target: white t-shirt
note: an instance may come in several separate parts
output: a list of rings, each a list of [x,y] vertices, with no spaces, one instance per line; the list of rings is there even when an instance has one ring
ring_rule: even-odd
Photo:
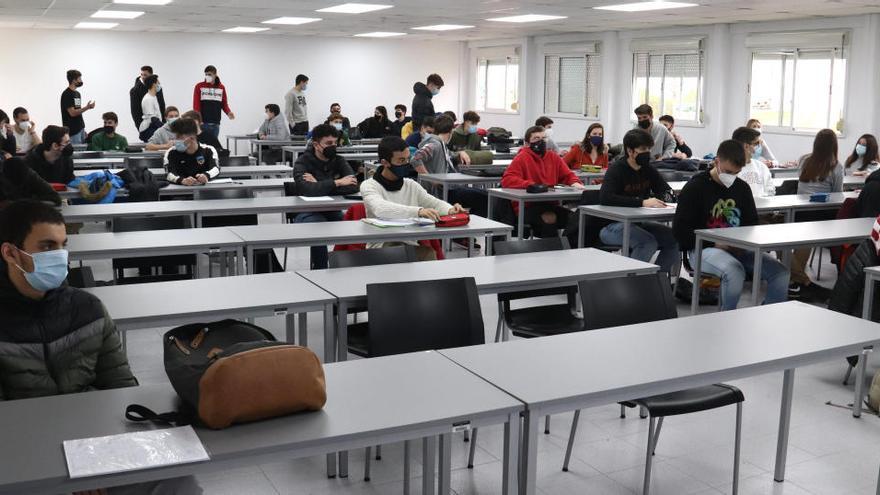
[[[150,125],[153,117],[161,119],[161,112],[157,97],[148,93],[143,98],[141,103],[143,115],[142,121],[139,127],[139,131],[145,131]]]
[[[33,139],[29,131],[25,131],[19,135],[18,130],[14,130],[13,135],[16,141],[16,153],[27,153],[33,146]]]
[[[771,196],[775,195],[775,187],[772,175],[766,165],[758,160],[753,158],[741,169],[737,176],[748,184],[752,190],[753,196],[758,197]]]

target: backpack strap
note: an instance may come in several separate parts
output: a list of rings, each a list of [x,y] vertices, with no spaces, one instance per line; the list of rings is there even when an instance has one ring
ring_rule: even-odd
[[[126,419],[136,422],[142,422],[147,421],[158,424],[170,426],[185,426],[193,423],[193,418],[189,415],[179,411],[168,412],[164,413],[157,413],[147,407],[137,404],[131,404],[126,407],[125,415]]]

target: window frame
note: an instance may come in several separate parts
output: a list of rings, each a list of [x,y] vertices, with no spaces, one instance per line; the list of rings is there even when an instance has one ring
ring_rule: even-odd
[[[518,115],[520,112],[520,101],[521,97],[520,90],[520,79],[522,67],[522,60],[520,54],[515,50],[511,50],[513,52],[506,55],[500,55],[479,54],[475,57],[476,61],[475,73],[474,96],[474,108],[481,113],[507,115]],[[511,62],[513,59],[517,59],[516,68],[516,100],[517,110],[512,110],[505,108],[499,108],[489,107],[488,103],[489,99],[488,94],[488,69],[490,64],[494,61],[505,60],[505,78],[504,98],[506,103],[508,88],[507,83],[509,79]],[[486,92],[482,108],[479,104],[480,100],[480,86]],[[485,63],[486,68],[483,80],[480,80],[480,74],[481,66]]]
[[[676,126],[689,127],[705,127],[705,106],[706,54],[705,43],[700,39],[697,49],[675,49],[667,50],[663,49],[653,50],[631,50],[632,64],[631,92],[630,93],[631,99],[635,97],[637,81],[639,77],[637,71],[637,56],[642,55],[647,55],[648,75],[646,79],[650,80],[650,56],[663,56],[663,73],[661,79],[661,101],[659,109],[655,108],[655,118],[665,113],[663,109],[665,100],[666,86],[667,56],[674,56],[697,55],[699,59],[699,72],[697,86],[697,116],[696,120],[689,119],[672,114],[675,119]],[[651,94],[649,90],[651,82],[647,81],[645,90],[649,100]]]
[[[542,104],[543,114],[552,117],[598,122],[600,120],[602,89],[601,81],[602,75],[602,58],[599,45],[597,42],[595,51],[579,50],[555,50],[543,52],[543,100]],[[583,58],[586,65],[583,89],[582,111],[578,113],[559,111],[559,97],[557,89],[557,101],[556,110],[547,109],[547,62],[549,57],[556,57],[560,59],[560,65],[559,70],[561,70],[561,59],[566,58]],[[593,57],[597,65],[595,76],[597,80],[598,88],[595,105],[595,114],[590,114],[588,110],[589,90],[589,77],[590,57]],[[561,84],[561,77],[558,82]]]

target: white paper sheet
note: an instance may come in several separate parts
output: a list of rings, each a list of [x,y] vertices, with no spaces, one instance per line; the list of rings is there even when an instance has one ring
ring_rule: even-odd
[[[234,182],[235,181],[231,178],[222,178],[218,179],[215,179],[210,181],[211,184],[230,184]]]
[[[195,431],[189,426],[74,440],[67,440],[63,442],[69,473],[72,479],[202,461],[210,459]]]
[[[299,196],[300,199],[304,201],[332,201],[333,199],[332,197],[326,196],[311,197],[305,196]]]

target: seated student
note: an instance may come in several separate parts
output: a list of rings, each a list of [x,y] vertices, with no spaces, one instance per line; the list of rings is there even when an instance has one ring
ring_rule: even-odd
[[[287,140],[290,138],[289,127],[284,117],[280,112],[280,107],[276,104],[269,104],[265,105],[265,111],[266,119],[261,125],[258,131],[258,137],[262,140]],[[264,149],[262,155],[263,159],[266,164],[274,164],[281,160],[281,147],[273,146]]]
[[[756,147],[760,145],[760,133],[753,129],[746,127],[740,127],[735,130],[732,135],[732,139],[743,146],[746,153],[746,163],[737,176],[749,185],[752,191],[754,197],[775,196],[775,187],[772,175],[768,167],[762,162],[754,158],[754,151]]]
[[[68,128],[51,125],[45,128],[42,133],[42,144],[35,147],[28,153],[24,162],[45,181],[51,183],[67,184],[74,179],[73,148],[71,144]]]
[[[679,245],[688,252],[691,260],[695,260],[695,230],[758,225],[758,216],[752,192],[746,183],[737,177],[746,163],[746,152],[740,141],[728,140],[721,143],[717,151],[714,167],[710,170],[698,173],[685,185],[678,199],[673,226]],[[721,311],[736,310],[747,274],[753,271],[755,261],[753,252],[721,245],[704,245],[701,255],[701,271],[719,277],[721,281]],[[785,266],[765,252],[761,258],[761,278],[766,281],[768,287],[764,305],[786,301],[789,273]]]
[[[139,137],[143,142],[147,142],[156,130],[164,126],[161,117],[162,113],[157,95],[161,90],[161,86],[157,75],[154,74],[147,77],[144,84],[147,89],[147,93],[143,97],[141,102],[142,120],[138,127]]]
[[[45,181],[30,168],[21,157],[13,157],[4,161],[0,161],[0,210],[6,202],[22,199],[30,199],[53,203],[57,206],[61,206],[61,199],[58,193]]]
[[[118,117],[116,113],[112,112],[107,112],[102,115],[104,126],[103,130],[94,134],[91,138],[88,150],[93,151],[125,151],[128,147],[127,139],[123,136],[115,132],[118,125]]]
[[[652,136],[642,129],[633,129],[626,133],[623,140],[623,154],[609,166],[600,189],[600,204],[610,206],[661,208],[666,207],[666,202],[673,199],[672,190],[659,173],[650,163],[652,150],[654,144]],[[661,271],[674,275],[672,268],[677,264],[679,257],[679,248],[672,230],[668,227],[659,223],[646,222],[630,226],[630,253],[623,253],[641,261],[649,262],[659,249],[656,262]],[[623,224],[619,222],[605,224],[600,231],[600,238],[603,243],[614,246],[623,245]]]
[[[376,106],[374,112],[374,116],[368,118],[364,120],[357,126],[362,138],[370,138],[368,139],[380,138],[392,134],[390,120],[388,119],[387,110],[384,106]]]
[[[335,128],[339,133],[339,138],[338,145],[344,147],[351,146],[351,143],[348,131],[345,125],[346,118],[340,113],[331,113],[325,122]],[[311,140],[311,133],[309,137]]]
[[[412,160],[412,165],[419,174],[432,173],[449,173],[457,171],[456,166],[460,163],[464,165],[470,165],[470,157],[463,151],[452,153],[447,145],[452,137],[454,122],[444,114],[434,120],[434,132],[430,134],[419,144],[419,148]]]
[[[776,166],[779,164],[766,142],[762,134],[761,143],[755,150],[753,157],[762,162],[769,167]],[[760,133],[762,133],[762,124],[758,119],[748,119],[746,126],[756,130]]]
[[[337,146],[340,131],[328,124],[317,125],[311,132],[312,139],[306,150],[299,155],[294,165],[294,177],[297,187],[297,194],[304,196],[322,196],[355,194],[358,190],[358,184],[354,172],[342,155],[337,154]],[[342,220],[342,213],[337,211],[299,213],[294,218],[294,223],[310,223]],[[323,269],[328,267],[328,254],[326,246],[311,246],[311,269]]]
[[[411,178],[415,176],[415,172],[409,161],[409,150],[404,140],[397,136],[387,136],[378,144],[378,154],[381,166],[372,177],[361,183],[360,189],[368,218],[395,219],[403,219],[420,217],[437,221],[443,215],[459,213],[463,211],[461,205],[452,205],[431,195],[416,181]],[[420,261],[436,260],[436,253],[431,247],[416,245],[417,254]],[[367,248],[378,248],[403,244],[394,242],[368,244]],[[415,246],[416,242],[406,242]]]
[[[818,132],[814,140],[812,152],[800,158],[798,165],[800,171],[797,194],[808,195],[818,193],[842,192],[844,174],[842,165],[838,162],[838,139],[834,130],[824,129]],[[795,248],[791,263],[791,284],[789,290],[789,297],[820,301],[827,300],[830,296],[830,290],[813,283],[806,272],[806,266],[810,256],[811,248]],[[835,219],[835,211],[812,211],[796,214],[796,221],[811,221]]]
[[[180,117],[179,109],[174,106],[167,106],[165,113],[165,117],[166,123],[161,127],[155,131],[146,144],[145,151],[163,151],[171,148],[174,144],[174,135],[170,128],[171,124]]]
[[[330,107],[330,113],[332,114],[336,113],[341,115],[341,105],[338,103],[332,103]],[[347,131],[351,128],[349,119],[343,116],[343,130]]]
[[[857,199],[856,208],[857,216],[873,218],[880,216],[880,169],[872,173],[867,177],[864,185]]]
[[[651,161],[660,160],[673,157],[676,146],[675,140],[670,132],[662,125],[655,125],[653,121],[653,110],[651,106],[646,104],[642,104],[635,109],[634,112],[637,118],[637,127],[646,131],[651,135],[654,144],[650,152],[650,157]]]
[[[391,135],[401,135],[404,126],[412,121],[411,117],[406,116],[407,111],[407,107],[402,104],[398,104],[394,106],[395,112],[395,119],[391,123]],[[410,127],[410,133],[411,131],[411,125]]]
[[[692,157],[693,153],[691,149],[684,140],[674,129],[675,122],[673,117],[670,115],[663,115],[658,120],[671,134],[676,144],[673,155],[674,158],[684,159]]]
[[[866,176],[880,169],[880,156],[878,156],[878,143],[876,138],[870,134],[864,134],[858,140],[851,155],[846,160],[844,166],[846,175],[861,176]]]
[[[477,132],[477,125],[480,121],[480,117],[475,111],[466,111],[463,116],[463,121],[461,125],[455,127],[448,143],[449,147],[452,151],[457,151],[470,150],[477,151],[482,148],[482,139]]]
[[[181,118],[172,123],[171,128],[175,135],[175,145],[164,154],[164,166],[167,173],[167,179],[170,183],[188,186],[203,185],[219,175],[220,171],[217,152],[215,148],[209,145],[200,144],[197,139],[199,128],[195,120],[188,118]]]
[[[410,133],[405,139],[405,141],[409,147],[412,154],[415,154],[422,141],[435,132],[434,127],[434,117],[425,117],[422,122],[420,129],[418,131]]]
[[[224,148],[216,135],[212,132],[206,131],[203,125],[203,119],[201,113],[194,110],[190,110],[181,115],[181,118],[190,118],[196,122],[198,129],[198,134],[197,138],[199,143],[213,147],[219,156],[229,156],[229,151]]]
[[[580,143],[576,143],[572,145],[570,150],[564,155],[563,159],[568,166],[573,170],[579,170],[582,165],[596,165],[600,166],[604,169],[608,169],[608,146],[604,139],[604,127],[599,123],[594,123],[589,126],[583,139]]]
[[[15,155],[17,149],[15,134],[10,124],[8,115],[2,110],[0,110],[0,159],[8,159]]]
[[[36,126],[34,122],[30,120],[28,111],[22,107],[16,107],[13,111],[13,119],[14,121],[13,134],[15,138],[15,154],[24,155],[33,147],[41,143],[41,139],[36,131]]]
[[[4,323],[4,331],[0,333],[3,351],[0,355],[0,401],[5,401],[137,386],[138,382],[132,373],[115,324],[98,298],[85,291],[66,285],[68,253],[65,249],[67,240],[64,219],[56,209],[39,201],[25,200],[11,203],[0,212],[0,318]],[[202,492],[193,476],[100,490],[93,493],[157,493],[198,494]]]
[[[552,138],[554,121],[546,116],[542,116],[535,120],[535,126],[544,127],[547,145],[547,150],[555,154],[561,154],[559,147]]]
[[[519,151],[502,176],[501,184],[503,188],[524,189],[533,184],[541,184],[552,186],[561,184],[583,189],[583,185],[577,177],[566,165],[559,155],[548,151],[543,127],[533,126],[526,131],[524,138],[525,145]],[[555,202],[531,202],[526,205],[525,222],[530,225],[536,237],[554,237],[558,235],[558,230],[565,228],[570,211]],[[518,214],[518,204],[513,202],[514,211]]]

